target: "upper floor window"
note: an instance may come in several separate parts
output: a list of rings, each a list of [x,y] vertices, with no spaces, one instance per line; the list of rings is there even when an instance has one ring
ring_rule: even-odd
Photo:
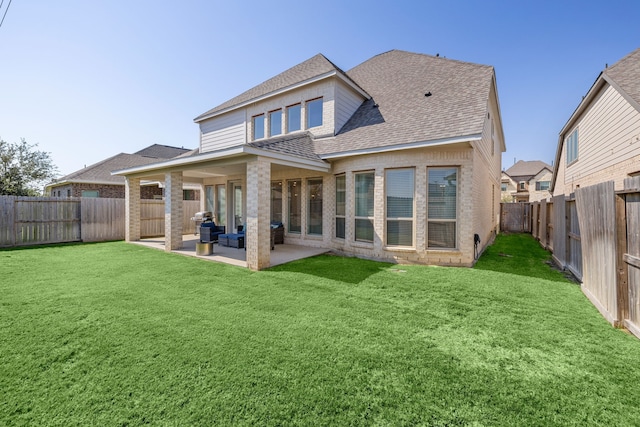
[[[310,128],[320,126],[323,124],[323,98],[320,98],[305,102],[306,103],[307,128]]]
[[[264,114],[260,114],[260,115],[255,116],[252,118],[253,126],[253,139],[260,139],[265,137]]]
[[[542,191],[549,190],[550,186],[550,181],[537,181],[536,184],[536,191]]]
[[[578,129],[575,129],[567,139],[566,142],[566,163],[569,164],[577,160],[578,158]]]
[[[524,181],[520,181],[519,184],[519,190],[523,191],[526,190],[526,182]]]
[[[501,191],[503,191],[503,192],[508,190],[508,184],[506,183],[501,183]]]
[[[282,110],[277,110],[269,113],[269,128],[270,130],[269,135],[272,136],[280,135],[282,132]]]
[[[297,131],[301,129],[301,104],[297,104],[287,107],[286,111],[287,117],[286,116],[287,124],[287,133]]]

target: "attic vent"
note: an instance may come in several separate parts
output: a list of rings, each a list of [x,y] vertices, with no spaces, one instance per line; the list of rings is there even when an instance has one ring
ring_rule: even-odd
[[[432,94],[429,90],[429,92],[425,93],[425,97],[429,97],[433,95]]]

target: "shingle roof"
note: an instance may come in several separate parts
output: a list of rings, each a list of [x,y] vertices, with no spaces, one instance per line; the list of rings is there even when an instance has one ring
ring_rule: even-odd
[[[154,144],[135,153],[142,156],[153,157],[161,159],[168,159],[176,157],[190,151],[190,149],[181,148],[158,144]]]
[[[102,161],[79,170],[57,179],[56,182],[93,182],[110,183],[124,185],[125,180],[123,176],[115,176],[111,175],[112,171],[150,164],[158,162],[159,158],[143,156],[136,154],[131,154],[121,153]]]
[[[113,170],[119,170],[156,163],[160,161],[182,156],[193,154],[193,150],[156,144],[154,144],[133,154],[121,153],[59,178],[54,181],[51,185],[64,182],[94,182],[119,184],[124,185],[124,177],[110,175]]]
[[[300,134],[296,134],[288,136],[278,137],[271,138],[267,140],[249,143],[248,145],[253,147],[280,153],[315,160],[321,160],[314,150],[314,142],[311,136],[308,132]]]
[[[609,77],[625,92],[635,101],[640,104],[640,48],[638,48],[610,67],[604,70],[604,74]]]
[[[542,169],[546,168],[551,171],[552,167],[546,163],[542,161],[534,160],[536,161],[527,161],[519,160],[518,162],[504,172],[512,178],[517,177],[532,177],[538,174]]]
[[[477,134],[482,133],[494,71],[493,67],[396,50],[392,50],[374,57],[348,71],[348,75],[373,98],[364,102],[333,139],[317,142],[316,146],[320,155],[354,150],[367,149]],[[431,96],[425,96],[429,91]]]
[[[204,113],[194,119],[196,121],[213,114],[241,104],[251,100],[288,87],[324,74],[334,71],[344,74],[344,72],[337,67],[322,54],[318,54],[313,57],[275,76],[260,84],[225,102]]]

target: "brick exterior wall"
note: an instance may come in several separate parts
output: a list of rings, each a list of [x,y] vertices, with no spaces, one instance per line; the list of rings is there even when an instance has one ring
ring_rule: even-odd
[[[245,242],[247,253],[246,260],[248,268],[255,270],[259,270],[269,267],[270,263],[270,252],[271,248],[270,241],[270,185],[271,167],[270,162],[264,159],[259,158],[255,160],[247,163],[247,174],[246,181],[247,185],[246,206],[246,225]]]
[[[182,172],[171,172],[165,174],[165,192],[166,196],[165,201],[165,250],[169,252],[183,247],[183,232],[182,228],[183,206],[183,179]]]
[[[125,240],[128,242],[140,240],[141,235],[140,216],[140,193],[138,190],[140,186],[140,178],[128,178],[127,176],[125,183]]]
[[[481,234],[483,248],[491,240],[497,226],[498,210],[493,204],[498,206],[500,194],[499,189],[499,164],[495,174],[488,170],[482,174],[483,164],[474,165],[474,149],[460,144],[459,148],[445,148],[439,147],[357,156],[333,162],[332,172],[328,174],[302,169],[277,167],[271,168],[270,179],[265,175],[266,171],[258,166],[247,166],[245,206],[247,206],[247,233],[252,234],[253,227],[251,218],[257,199],[261,199],[258,223],[268,220],[270,213],[270,181],[283,181],[283,221],[285,225],[285,243],[326,248],[344,255],[401,263],[470,266],[475,262],[474,257],[473,233]],[[429,167],[458,167],[457,248],[449,250],[427,249],[427,171]],[[413,248],[389,247],[385,244],[386,229],[385,202],[385,171],[391,168],[414,168],[415,185],[414,236]],[[374,206],[374,243],[355,241],[354,218],[355,204],[354,200],[355,183],[354,174],[361,171],[373,171],[375,175]],[[307,234],[308,182],[309,178],[323,178],[323,234],[319,236]],[[289,233],[287,221],[288,203],[288,189],[286,182],[295,179],[301,179],[302,220],[300,233]],[[335,178],[336,174],[346,174],[346,202],[345,239],[335,238]],[[226,184],[233,179],[244,180],[244,175],[206,179],[204,185]],[[257,255],[248,253],[247,261],[256,269],[264,268],[264,261]],[[256,184],[254,174],[262,175],[262,183]],[[248,242],[247,248],[249,252],[252,244]],[[484,203],[481,198],[488,198]]]
[[[98,197],[103,198],[125,198],[125,185],[83,184],[74,183],[68,185],[58,186],[51,189],[50,195],[53,197],[82,197],[82,191],[98,191]],[[163,196],[163,189],[156,185],[152,186],[146,185],[140,187],[140,196],[142,200],[156,199]],[[194,196],[194,200],[200,200],[200,191],[193,191]]]

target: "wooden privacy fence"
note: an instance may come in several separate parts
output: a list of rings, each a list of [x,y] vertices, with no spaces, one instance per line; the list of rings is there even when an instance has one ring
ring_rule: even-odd
[[[577,189],[574,197],[557,196],[548,201],[532,203],[532,233],[544,247],[552,251],[554,260],[558,265],[571,271],[582,283],[583,292],[609,322],[615,326],[624,327],[640,338],[640,177],[625,179],[623,190],[615,192],[613,181]]]
[[[531,232],[531,205],[527,203],[501,203],[500,212],[500,228],[502,231],[511,232],[527,233]]]
[[[89,198],[57,198],[0,196],[0,247],[22,246],[82,241],[91,242],[125,239],[125,199]],[[164,200],[141,200],[141,237],[152,237],[164,235]],[[183,201],[183,234],[193,233],[194,225],[190,218],[201,209],[200,201]]]

